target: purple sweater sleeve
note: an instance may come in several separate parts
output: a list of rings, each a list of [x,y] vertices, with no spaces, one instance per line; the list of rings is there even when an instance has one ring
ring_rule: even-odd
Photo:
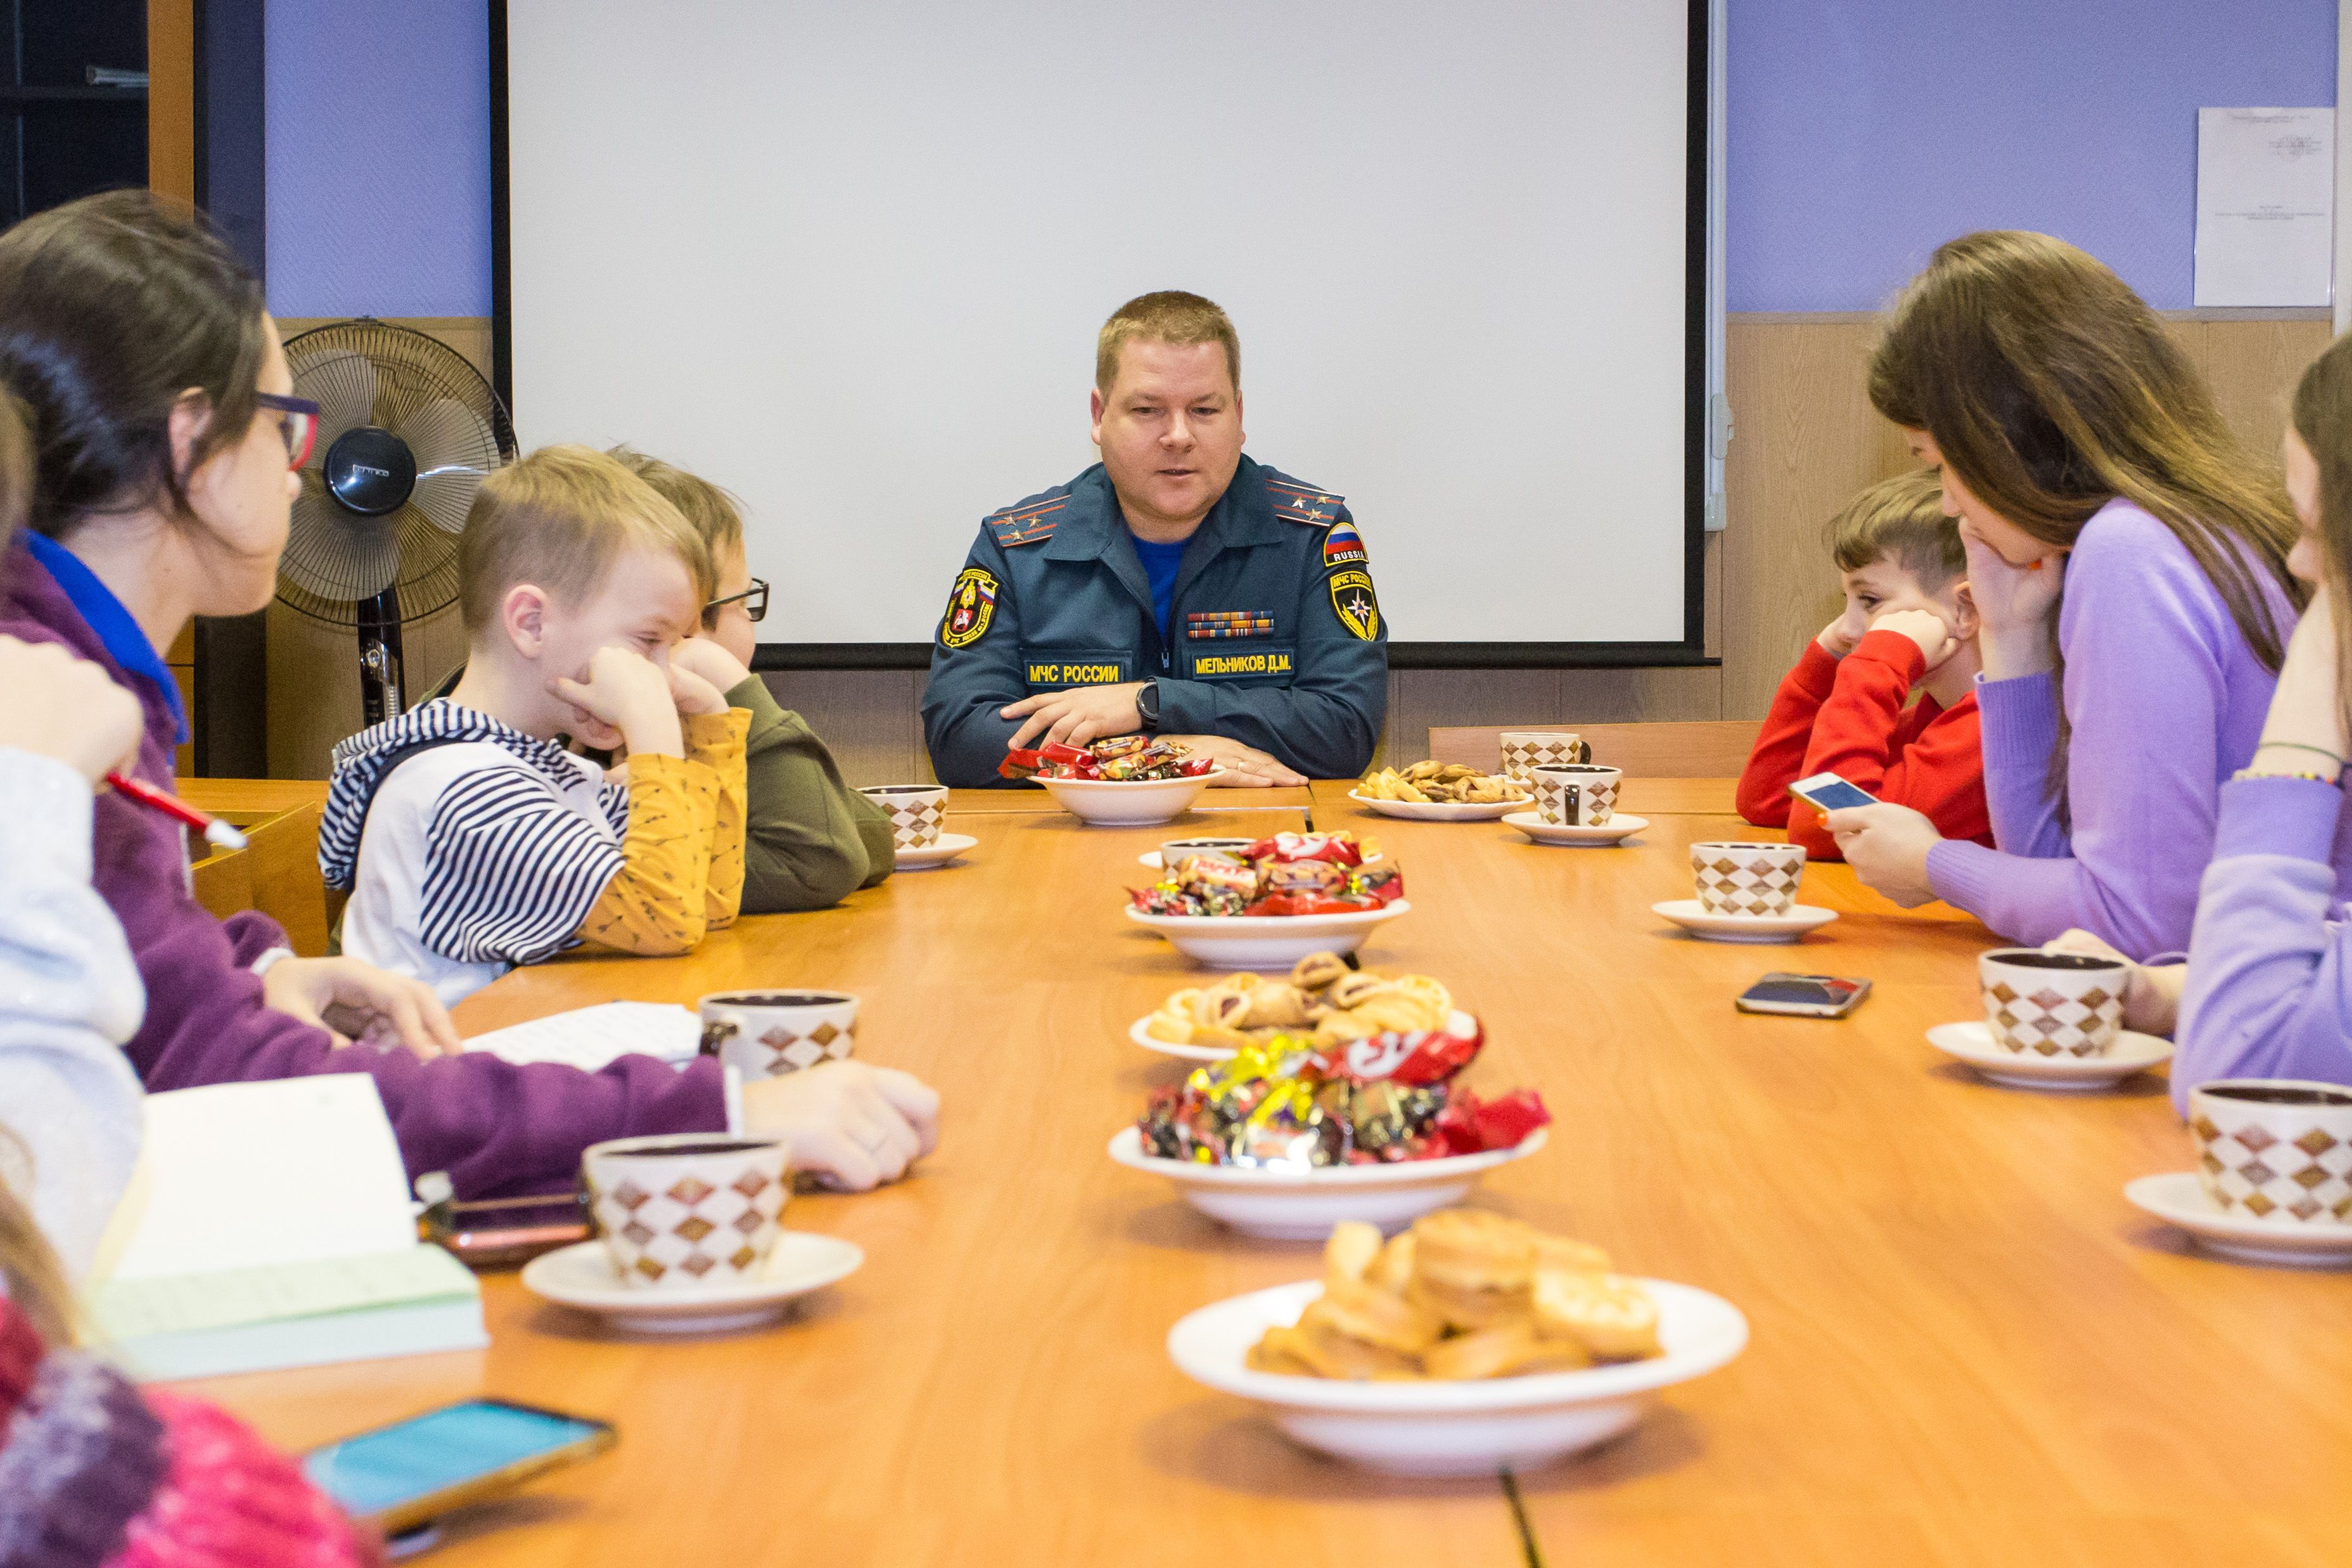
[[[2087,929],[2138,960],[2186,949],[2196,907],[2198,879],[2210,855],[2220,778],[2245,761],[2238,731],[2261,720],[2248,700],[2268,701],[2268,683],[2252,680],[2234,700],[2230,687],[2233,664],[2254,667],[2223,601],[2166,528],[2137,509],[2110,508],[2086,527],[2068,565],[2059,637],[2065,657],[2063,701],[2073,722],[2066,780],[2071,832],[2059,821],[2044,783],[2058,729],[2049,675],[1985,683],[1979,689],[1987,792],[1998,850],[1948,841],[1930,852],[1927,874],[1937,893],[2012,940],[2038,945],[2074,926]]]
[[[2174,1102],[2185,1113],[2189,1092],[2200,1083],[2234,1075],[2352,1082],[2352,927],[2328,921],[2336,903],[2331,846],[2343,796],[2340,790],[2309,779],[2263,779],[2236,780],[2223,788],[2216,857],[2202,880],[2171,1080]]]

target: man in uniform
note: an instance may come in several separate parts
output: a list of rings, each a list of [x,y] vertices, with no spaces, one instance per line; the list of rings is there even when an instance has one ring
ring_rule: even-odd
[[[1225,784],[1267,786],[1357,775],[1370,763],[1385,715],[1387,633],[1360,538],[1340,497],[1244,457],[1237,336],[1223,309],[1199,296],[1168,290],[1121,306],[1099,334],[1091,433],[1103,460],[1073,480],[986,517],[940,623],[922,712],[932,767],[941,782],[964,787],[997,784],[1006,750],[1146,732],[1181,741],[1225,769]]]

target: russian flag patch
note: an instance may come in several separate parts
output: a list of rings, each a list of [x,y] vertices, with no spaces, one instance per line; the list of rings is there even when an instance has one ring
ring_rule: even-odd
[[[1327,569],[1367,560],[1367,554],[1360,535],[1350,521],[1343,519],[1330,526],[1326,534],[1322,548],[1324,563]]]

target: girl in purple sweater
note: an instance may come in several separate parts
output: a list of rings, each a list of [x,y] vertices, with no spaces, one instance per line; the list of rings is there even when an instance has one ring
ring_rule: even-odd
[[[2297,576],[2320,586],[2294,632],[2252,761],[2222,789],[2216,857],[2202,877],[2171,1080],[2175,1102],[2185,1113],[2189,1092],[2199,1083],[2226,1077],[2288,1078],[2352,1083],[2352,929],[2340,923],[2333,845],[2340,841],[2343,770],[2350,748],[2345,698],[2352,685],[2352,620],[2336,608],[2352,601],[2352,337],[2338,340],[2305,371],[2294,395],[2292,427],[2283,439],[2287,487],[2305,528],[2288,559]]]
[[[1919,812],[1885,804],[1830,814],[1827,824],[1864,881],[1906,905],[1943,897],[2015,942],[2040,943],[2081,927],[2139,961],[2186,950],[2223,782],[2252,756],[2301,591],[2285,568],[2296,529],[2284,494],[2221,423],[2207,390],[2151,309],[2096,259],[2046,235],[1994,231],[1948,242],[1903,296],[1871,365],[1872,402],[1941,475],[1947,511],[1958,517],[1982,626],[1979,697],[1985,782],[1997,849],[1943,840]],[[2333,863],[2352,863],[2340,842]]]
[[[128,771],[168,790],[186,716],[162,654],[194,615],[251,614],[268,604],[317,407],[291,399],[292,376],[257,283],[200,217],[138,191],[89,196],[31,217],[0,235],[0,381],[26,405],[37,455],[29,527],[16,541],[0,533],[0,635],[61,645],[140,699],[146,730]],[[935,1141],[937,1094],[909,1075],[850,1061],[739,1086],[709,1057],[679,1071],[648,1056],[624,1056],[596,1073],[463,1052],[430,990],[354,960],[294,958],[275,925],[253,911],[217,922],[191,895],[182,829],[110,792],[96,800],[94,885],[124,928],[148,998],[143,1019],[124,1050],[148,1089],[362,1071],[373,1077],[412,1175],[446,1170],[461,1198],[569,1188],[585,1145],[633,1134],[740,1129],[785,1136],[797,1166],[860,1189],[897,1177]]]

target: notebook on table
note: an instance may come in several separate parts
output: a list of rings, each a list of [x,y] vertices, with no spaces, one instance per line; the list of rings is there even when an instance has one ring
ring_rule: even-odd
[[[372,1078],[352,1074],[207,1086],[149,1096],[141,1164],[100,1253],[85,1301],[92,1348],[142,1382],[177,1379],[486,1346],[479,1288],[471,1272],[440,1249],[421,1242],[401,1155]]]

